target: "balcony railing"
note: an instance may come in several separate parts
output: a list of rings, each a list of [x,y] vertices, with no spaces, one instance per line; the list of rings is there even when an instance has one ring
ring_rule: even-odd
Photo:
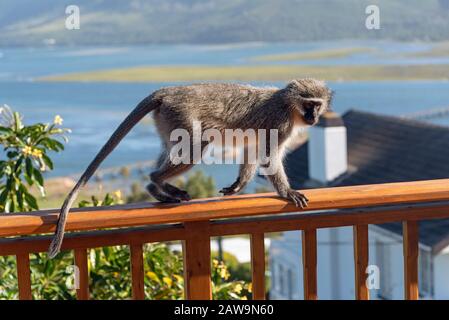
[[[79,269],[80,284],[77,294],[78,299],[89,299],[87,252],[88,248],[129,244],[131,252],[132,291],[134,299],[144,299],[143,247],[145,243],[180,240],[183,244],[185,289],[185,298],[190,299],[211,299],[210,237],[249,234],[251,241],[253,299],[265,299],[265,262],[264,233],[297,230],[302,230],[304,291],[304,299],[317,299],[317,229],[334,227],[353,226],[354,233],[355,299],[369,299],[369,292],[365,284],[366,275],[365,271],[368,265],[368,224],[379,224],[393,222],[403,222],[404,270],[404,295],[406,299],[418,299],[418,220],[449,218],[449,179],[441,180],[316,189],[304,191],[310,200],[309,207],[301,212],[290,203],[271,194],[261,194],[207,199],[178,204],[135,204],[107,207],[72,209],[67,222],[67,231],[78,231],[67,234],[62,247],[63,250],[75,250],[75,263]],[[32,299],[29,254],[46,251],[52,236],[42,234],[53,232],[57,218],[57,209],[37,212],[0,215],[0,238],[0,255],[16,255],[17,261],[19,299]]]

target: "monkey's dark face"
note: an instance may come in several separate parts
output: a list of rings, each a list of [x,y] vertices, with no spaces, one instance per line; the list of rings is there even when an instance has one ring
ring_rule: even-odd
[[[324,107],[323,109],[323,101],[320,99],[315,99],[311,98],[313,99],[304,99],[302,105],[301,111],[300,109],[300,114],[301,114],[304,122],[308,125],[314,125],[318,122],[321,115],[325,109]]]
[[[299,114],[300,118],[305,125],[314,125],[318,122],[321,115],[330,109],[330,107],[332,96],[332,92],[323,81],[312,79],[300,79],[298,80],[294,80],[289,83],[285,89],[284,98],[287,104],[295,110]]]

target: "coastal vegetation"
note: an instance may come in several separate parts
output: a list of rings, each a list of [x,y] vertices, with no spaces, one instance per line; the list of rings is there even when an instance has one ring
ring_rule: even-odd
[[[422,64],[424,65],[248,65],[220,66],[188,65],[172,66],[146,66],[65,74],[45,76],[37,79],[39,81],[62,82],[152,82],[177,82],[208,81],[285,81],[299,77],[312,77],[330,81],[354,81],[419,80],[449,80],[449,65]]]
[[[250,61],[255,62],[274,62],[308,60],[316,60],[329,59],[346,58],[356,54],[372,52],[376,50],[372,48],[356,47],[351,47],[347,48],[333,48],[325,50],[317,50],[301,52],[283,53],[279,54],[265,55],[257,56],[250,59]]]
[[[408,56],[410,56],[418,58],[445,58],[443,57],[449,58],[449,42],[442,42],[432,46],[429,50],[422,51],[409,54]]]

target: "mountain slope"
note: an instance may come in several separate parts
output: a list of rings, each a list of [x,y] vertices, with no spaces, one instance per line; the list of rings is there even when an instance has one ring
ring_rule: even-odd
[[[349,38],[367,39],[428,40],[440,40],[449,39],[449,0],[266,0],[132,0],[128,1],[112,0],[77,0],[81,13],[81,30],[67,31],[64,26],[66,6],[74,2],[70,0],[1,0],[0,5],[0,45],[39,45],[47,38],[54,38],[58,44],[133,44],[156,43],[214,43],[252,41],[300,41],[327,40]],[[380,6],[381,30],[366,30],[365,25],[365,7],[371,4],[376,4]]]

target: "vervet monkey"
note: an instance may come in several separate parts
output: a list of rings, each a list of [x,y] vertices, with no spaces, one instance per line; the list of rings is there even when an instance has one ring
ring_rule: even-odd
[[[260,163],[244,163],[240,165],[238,178],[232,185],[221,190],[224,195],[230,195],[240,191],[254,176],[259,165],[263,168],[271,166],[275,171],[267,176],[279,195],[294,202],[295,205],[302,208],[307,206],[308,199],[301,192],[291,189],[282,163],[288,141],[294,134],[295,128],[311,126],[317,123],[320,116],[329,108],[332,94],[324,82],[312,79],[298,79],[290,82],[283,89],[258,87],[236,84],[198,84],[163,88],[154,92],[140,102],[119,126],[89,165],[65,200],[61,209],[55,234],[48,252],[52,259],[59,251],[62,243],[67,215],[81,187],[85,185],[103,161],[135,125],[146,115],[153,111],[155,124],[162,141],[163,150],[158,162],[158,168],[150,174],[151,182],[147,187],[148,192],[159,201],[172,203],[191,200],[188,193],[167,182],[167,180],[185,172],[194,166],[195,160],[192,155],[190,161],[176,164],[170,159],[170,151],[174,144],[170,139],[171,132],[177,129],[183,129],[192,134],[194,121],[200,121],[203,130],[216,129],[223,133],[226,129],[257,130],[264,129],[268,132],[273,129],[277,130],[277,146],[272,150],[268,133],[265,140],[266,144],[265,149],[268,162]],[[200,147],[201,153],[210,142],[201,141],[199,146],[192,143],[191,148]]]

